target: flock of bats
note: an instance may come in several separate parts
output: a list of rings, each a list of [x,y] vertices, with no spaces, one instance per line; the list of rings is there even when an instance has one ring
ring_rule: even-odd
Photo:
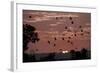
[[[83,30],[81,25],[80,24],[79,28],[82,33],[79,34],[82,36],[85,34],[83,32],[85,31]],[[71,45],[75,44],[70,40],[73,38],[69,37],[68,38],[67,43],[70,43]],[[72,17],[69,17],[70,22],[71,20],[71,25],[74,25],[74,22]],[[49,44],[52,44],[50,40],[47,40],[48,45]],[[62,19],[62,17],[57,17],[54,19],[59,20],[57,19]],[[64,30],[68,31],[67,29],[69,28],[67,27],[66,25],[64,29],[66,29]],[[60,38],[64,41],[66,39],[64,37]],[[53,47],[57,46],[56,45],[56,43],[53,43]],[[75,32],[73,36],[76,37],[77,35]],[[55,36],[54,38],[55,42],[57,39]],[[30,20],[32,17],[33,16],[29,16]],[[88,34],[90,34],[90,32],[85,32]],[[38,49],[35,50],[38,51]],[[70,31],[71,31],[70,29],[69,32]],[[76,47],[75,49],[77,49]],[[60,50],[62,50],[61,48]]]

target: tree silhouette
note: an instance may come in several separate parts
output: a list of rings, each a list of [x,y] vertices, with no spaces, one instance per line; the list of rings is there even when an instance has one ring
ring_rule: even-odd
[[[36,58],[35,57],[34,55],[31,56],[25,53],[25,52],[28,48],[28,46],[27,46],[29,42],[31,42],[36,43],[34,42],[39,41],[38,34],[39,33],[35,32],[36,28],[30,25],[26,24],[24,24],[23,27],[23,62],[32,61]]]
[[[83,48],[83,49],[79,51],[71,50],[70,52],[71,56],[71,60],[75,60],[86,59],[90,59],[91,58],[90,51],[86,50],[88,49]]]
[[[88,52],[84,47],[81,51],[82,58],[85,59],[88,57],[87,54]]]
[[[76,59],[76,51],[74,50],[72,50],[70,51],[71,57],[72,60]]]
[[[81,59],[81,52],[80,51],[76,51],[76,59]]]
[[[27,45],[30,41],[34,43],[37,41],[39,41],[38,34],[39,33],[35,32],[36,28],[30,25],[26,24],[24,25],[23,26],[23,51],[24,51],[28,49]]]
[[[40,61],[54,61],[55,60],[54,56],[55,58],[55,53],[49,53],[47,57],[40,58]]]

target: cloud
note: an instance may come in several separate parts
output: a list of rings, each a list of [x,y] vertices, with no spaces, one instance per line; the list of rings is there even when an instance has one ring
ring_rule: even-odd
[[[92,24],[89,23],[84,24],[88,26]]]
[[[52,12],[54,13],[50,12],[51,13],[47,12],[27,12],[25,13],[24,11],[24,15],[30,15],[34,17],[34,19],[30,19],[24,18],[24,21],[27,22],[38,22],[43,21],[50,20],[57,17],[58,18],[63,17],[61,18],[65,18],[68,17],[66,18],[71,17],[78,17],[80,16],[76,14],[64,13],[58,13]]]
[[[30,23],[35,22],[39,22],[43,21],[50,20],[49,18],[41,18],[37,17],[39,18],[34,18],[33,20],[25,19],[22,21],[27,22],[32,22]]]
[[[86,27],[82,29],[85,31],[88,32],[92,29],[90,27]]]
[[[56,26],[60,24],[58,24],[50,24],[50,26]]]

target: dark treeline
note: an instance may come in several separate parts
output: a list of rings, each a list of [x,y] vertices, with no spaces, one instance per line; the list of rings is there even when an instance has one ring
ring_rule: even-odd
[[[45,54],[45,55],[48,55],[46,57],[41,57],[42,55],[44,55],[44,54],[33,54],[33,55],[29,55],[24,53],[24,56],[27,59],[23,60],[23,62],[40,62],[40,61],[59,61],[59,60],[84,60],[84,59],[91,59],[91,54],[89,50],[85,49],[84,47],[81,51],[75,51],[75,50],[71,50],[71,51],[69,51],[69,53],[66,53],[64,54],[64,53],[48,53],[48,54]],[[36,57],[39,57],[40,56],[40,59],[37,60]],[[64,55],[62,56],[62,54]],[[59,55],[58,57],[57,55]],[[64,56],[64,57],[63,57]]]
[[[70,52],[72,61],[73,60],[84,59],[90,59],[91,58],[91,54],[90,51],[84,48],[80,51],[71,50]]]

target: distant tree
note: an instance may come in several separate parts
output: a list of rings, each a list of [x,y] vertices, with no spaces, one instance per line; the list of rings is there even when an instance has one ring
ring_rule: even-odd
[[[80,51],[76,51],[75,55],[76,53],[76,59],[81,59],[81,52]]]
[[[50,53],[47,58],[47,59],[53,61],[51,60],[55,60],[54,57],[55,57],[55,53]]]
[[[36,61],[35,56],[36,55],[29,55],[25,53],[23,53],[23,62],[32,62]]]
[[[25,50],[29,49],[28,48],[28,46],[27,46],[29,42],[31,42],[36,43],[34,42],[39,41],[38,34],[39,33],[35,32],[36,28],[30,25],[26,24],[24,24],[23,27],[23,62],[30,62],[35,61],[35,56],[33,55],[29,55],[25,53]]]
[[[49,53],[48,56],[41,58],[39,59],[42,61],[54,61],[55,59],[55,53]]]
[[[81,51],[82,58],[85,59],[88,57],[87,54],[88,52],[84,47]]]
[[[24,51],[28,49],[27,45],[30,41],[34,43],[37,41],[39,41],[38,34],[39,33],[35,32],[36,28],[30,25],[26,24],[24,25],[23,26],[23,51]]]
[[[70,51],[71,57],[72,60],[76,59],[76,51],[74,50],[72,50]]]

